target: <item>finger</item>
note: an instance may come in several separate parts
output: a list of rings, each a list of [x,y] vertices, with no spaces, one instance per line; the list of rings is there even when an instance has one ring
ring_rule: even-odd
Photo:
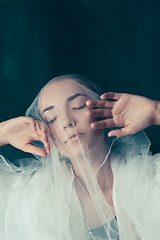
[[[93,109],[95,110],[91,110],[87,111],[87,115],[90,117],[112,117],[112,110],[110,109]]]
[[[103,129],[107,128],[116,127],[114,122],[113,119],[107,119],[103,120],[91,123],[91,127],[94,129]]]
[[[47,136],[40,136],[40,139],[42,143],[43,143],[45,148],[46,148],[46,152],[49,153],[50,153],[50,146],[48,140],[49,139],[45,137]]]
[[[87,100],[86,104],[88,107],[97,108],[113,108],[113,106],[115,102],[111,101],[97,100]]]
[[[38,133],[41,131],[41,127],[42,123],[38,120],[35,121],[36,127],[36,131],[37,129]]]
[[[44,145],[45,149],[46,147],[46,152],[49,153],[50,153],[50,147],[49,143],[48,138],[47,130],[45,126],[42,122],[38,121],[36,121],[36,128],[40,138],[40,140]]]
[[[51,153],[50,148],[50,146],[48,144],[46,147],[45,145],[46,151],[49,155]]]
[[[33,154],[43,156],[41,157],[46,157],[47,156],[47,152],[43,149],[35,146],[31,144],[27,144],[23,150],[23,151],[28,152]]]
[[[32,141],[39,141],[43,142],[44,146],[47,146],[48,148],[49,145],[47,136],[41,133],[41,135],[37,132],[39,131],[32,132],[34,131],[31,132],[30,130],[29,135],[32,139]]]
[[[50,148],[48,138],[47,130],[43,123],[39,121],[36,121],[36,128],[40,138],[40,141],[42,141],[46,149],[47,153],[50,153]]]
[[[36,129],[36,121],[31,117],[25,117],[26,119],[26,123],[30,125],[35,132]]]
[[[121,137],[126,136],[132,134],[134,134],[136,132],[131,125],[127,125],[129,126],[123,128],[110,131],[108,134],[109,137],[114,136]]]
[[[44,145],[45,149],[46,147],[46,151],[49,155],[50,151],[50,147],[49,143],[48,138],[47,136],[42,134],[41,135],[37,132],[39,131],[35,132],[33,135],[33,132],[31,138],[32,136],[34,142],[34,140],[38,141],[41,141]]]
[[[39,135],[42,135],[47,138],[47,130],[43,124],[44,123],[40,123],[36,121],[36,128]]]
[[[110,99],[119,100],[120,96],[121,98],[122,93],[108,92],[106,93],[103,94],[103,96],[102,94],[100,98],[104,100],[106,99]]]

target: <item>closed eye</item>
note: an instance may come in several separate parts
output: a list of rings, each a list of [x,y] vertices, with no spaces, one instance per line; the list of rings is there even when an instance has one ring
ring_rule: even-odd
[[[49,125],[54,122],[57,118],[57,115],[55,118],[49,121],[47,121],[48,126]]]
[[[77,110],[82,109],[86,106],[86,104],[81,106],[76,108],[75,106],[73,109],[73,110]]]

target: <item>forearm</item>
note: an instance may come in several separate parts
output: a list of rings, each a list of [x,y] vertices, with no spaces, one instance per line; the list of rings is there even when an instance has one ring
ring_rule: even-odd
[[[155,113],[155,119],[154,124],[156,125],[160,125],[160,101],[157,101],[157,105]]]

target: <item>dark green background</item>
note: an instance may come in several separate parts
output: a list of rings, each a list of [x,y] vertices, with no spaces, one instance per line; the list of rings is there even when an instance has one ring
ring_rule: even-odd
[[[27,0],[1,0],[0,3],[0,105],[0,121],[21,115],[24,115],[26,108],[30,105],[34,98],[45,83],[55,76],[68,73],[78,73],[97,83],[106,91],[126,92],[143,95],[160,101],[160,9],[160,0],[129,1],[109,0],[58,0],[35,1]],[[155,126],[147,129],[146,131],[152,142],[152,146],[151,150],[155,153],[160,151],[160,126]],[[1,152],[11,160],[25,155],[8,146],[1,148]]]

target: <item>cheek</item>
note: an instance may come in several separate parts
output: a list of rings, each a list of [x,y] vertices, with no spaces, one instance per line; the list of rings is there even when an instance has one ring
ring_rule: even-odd
[[[80,115],[78,119],[78,125],[82,127],[83,129],[87,129],[87,131],[93,130],[91,127],[91,123],[95,122],[96,120],[97,119],[86,116],[86,114],[84,115]]]
[[[49,131],[52,139],[55,144],[59,142],[63,135],[61,134],[61,130],[59,126],[57,125],[53,125],[55,124],[49,126]]]
[[[88,126],[95,120],[92,118],[87,116],[87,110],[86,110],[79,112],[79,113],[74,115],[73,118],[75,118],[77,123],[81,125],[89,127]]]

